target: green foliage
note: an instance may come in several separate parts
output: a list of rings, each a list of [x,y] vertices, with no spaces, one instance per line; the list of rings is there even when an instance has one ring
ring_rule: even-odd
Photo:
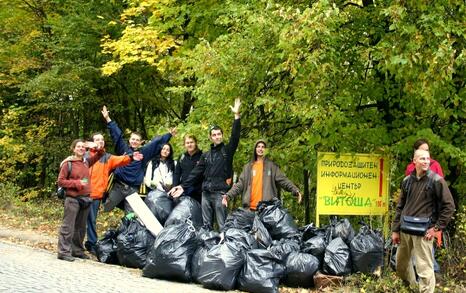
[[[464,252],[464,248],[466,244],[466,205],[463,205],[459,207],[458,211],[455,216],[455,227],[456,233],[451,237],[445,238],[446,235],[444,234],[445,247],[436,252],[440,261],[442,270],[444,274],[447,283],[449,280],[457,280],[455,286],[463,286],[463,289],[466,288],[466,256]]]
[[[125,130],[139,130],[148,138],[166,131],[169,126],[178,125],[180,136],[173,141],[177,155],[181,153],[182,136],[186,133],[196,133],[204,150],[209,147],[207,131],[209,125],[216,123],[229,135],[233,116],[228,107],[239,96],[242,100],[242,137],[233,165],[236,172],[249,160],[253,143],[259,137],[268,138],[271,156],[297,185],[304,187],[303,169],[309,172],[310,208],[313,216],[317,151],[382,153],[391,159],[392,190],[396,191],[412,154],[411,145],[419,136],[431,140],[432,154],[441,164],[458,203],[464,203],[465,130],[462,125],[465,120],[465,3],[458,0],[443,0],[427,5],[421,1],[284,1],[209,1],[135,0],[122,3],[111,1],[78,2],[33,1],[31,8],[18,0],[2,6],[0,18],[2,50],[0,54],[0,105],[2,109],[0,140],[2,174],[25,188],[52,186],[61,157],[65,157],[68,143],[74,138],[105,129],[98,109],[105,103],[110,107],[112,118]],[[305,207],[296,205],[290,194],[282,193],[285,203],[303,224]]]
[[[413,292],[403,284],[401,280],[394,271],[385,271],[382,276],[369,275],[361,274],[355,274],[351,275],[345,279],[345,284],[353,288],[358,288],[360,292],[364,293],[367,292],[376,292],[383,293],[381,292],[394,293],[398,292],[403,293]]]

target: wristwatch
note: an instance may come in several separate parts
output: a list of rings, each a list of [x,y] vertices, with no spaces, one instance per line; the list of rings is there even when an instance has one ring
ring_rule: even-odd
[[[438,225],[436,224],[433,228],[435,232],[438,232],[440,230]]]

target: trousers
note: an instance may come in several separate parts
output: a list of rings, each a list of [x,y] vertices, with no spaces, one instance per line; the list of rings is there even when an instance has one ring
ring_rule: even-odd
[[[425,240],[423,236],[412,235],[400,232],[400,244],[397,251],[396,264],[396,269],[397,273],[401,279],[413,286],[419,285],[419,292],[426,293],[433,293],[435,288],[435,277],[433,265],[432,248],[433,250],[433,240]],[[419,277],[419,284],[417,284],[412,262],[413,257],[415,261],[416,270]]]
[[[64,204],[64,213],[63,222],[59,230],[58,245],[58,255],[68,256],[73,255],[80,255],[84,254],[84,248],[83,243],[86,232],[86,220],[89,212],[90,206],[85,207],[81,207],[77,199],[73,197],[66,197]]]
[[[222,203],[222,199],[223,193],[219,192],[212,192],[204,191],[202,194],[202,199],[201,203],[203,224],[207,229],[213,230],[213,221],[214,213],[216,218],[220,232],[223,228],[227,214],[227,209]]]
[[[100,204],[100,200],[94,199],[90,207],[87,219],[87,241],[85,242],[85,246],[89,251],[93,250],[97,242],[98,238],[96,228],[96,220]]]
[[[134,192],[138,192],[138,188],[127,185],[119,181],[115,181],[112,188],[109,193],[109,196],[103,204],[103,210],[106,212],[113,210],[116,206],[123,207],[121,208],[127,212],[133,211],[129,205],[125,200],[126,196],[133,194]]]

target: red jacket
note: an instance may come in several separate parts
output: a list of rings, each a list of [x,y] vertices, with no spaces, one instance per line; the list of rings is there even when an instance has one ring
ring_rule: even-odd
[[[430,161],[430,170],[431,170],[436,173],[442,177],[444,177],[444,175],[441,167],[439,163],[435,160],[431,158]],[[415,165],[414,162],[410,162],[412,163],[408,164],[406,169],[405,174],[407,176],[411,174],[415,169]]]
[[[127,155],[117,156],[106,153],[90,168],[91,188],[90,197],[94,199],[102,199],[104,193],[107,187],[108,182],[108,178],[110,174],[115,168],[127,165],[132,161],[131,157]]]
[[[78,159],[73,157],[69,157],[61,163],[60,172],[58,178],[58,185],[62,187],[66,188],[66,195],[74,197],[82,195],[89,195],[91,190],[90,185],[89,167],[93,165],[104,153],[103,151],[96,153],[88,158],[84,159]],[[72,164],[71,173],[68,177],[68,166],[67,161],[71,161]],[[87,179],[86,184],[82,184],[82,179]]]

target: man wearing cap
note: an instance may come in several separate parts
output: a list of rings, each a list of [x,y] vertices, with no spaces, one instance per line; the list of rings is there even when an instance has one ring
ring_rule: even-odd
[[[240,122],[240,114],[239,109],[241,104],[240,99],[236,99],[234,106],[230,106],[235,118],[233,123],[231,135],[228,145],[223,143],[223,131],[219,126],[215,125],[209,128],[209,136],[212,143],[209,151],[203,153],[197,165],[191,172],[187,179],[180,185],[173,188],[169,193],[174,197],[180,196],[185,190],[191,186],[195,186],[196,182],[202,180],[202,198],[201,203],[202,209],[203,225],[207,228],[213,230],[213,222],[214,212],[220,230],[223,228],[227,213],[227,209],[222,203],[222,197],[230,188],[232,181],[232,176],[233,172],[232,167],[233,158],[239,143],[241,125]]]
[[[430,170],[430,153],[425,150],[419,149],[415,151],[413,161],[416,169],[402,180],[401,191],[392,228],[392,242],[398,245],[396,261],[396,271],[401,279],[412,286],[417,286],[415,274],[411,263],[413,255],[416,263],[416,270],[419,277],[419,292],[435,292],[435,278],[433,264],[432,250],[434,237],[438,231],[444,230],[452,217],[455,209],[454,201],[445,180],[436,173]]]
[[[302,197],[297,187],[282,173],[277,164],[265,157],[266,145],[266,141],[261,139],[255,143],[254,148],[253,159],[245,165],[237,183],[223,196],[222,203],[227,207],[227,202],[242,193],[242,204],[244,208],[248,208],[251,210],[256,210],[257,204],[261,201],[268,201],[272,200],[278,196],[278,192],[277,185],[286,190],[291,192],[298,197],[298,203],[301,203]]]

